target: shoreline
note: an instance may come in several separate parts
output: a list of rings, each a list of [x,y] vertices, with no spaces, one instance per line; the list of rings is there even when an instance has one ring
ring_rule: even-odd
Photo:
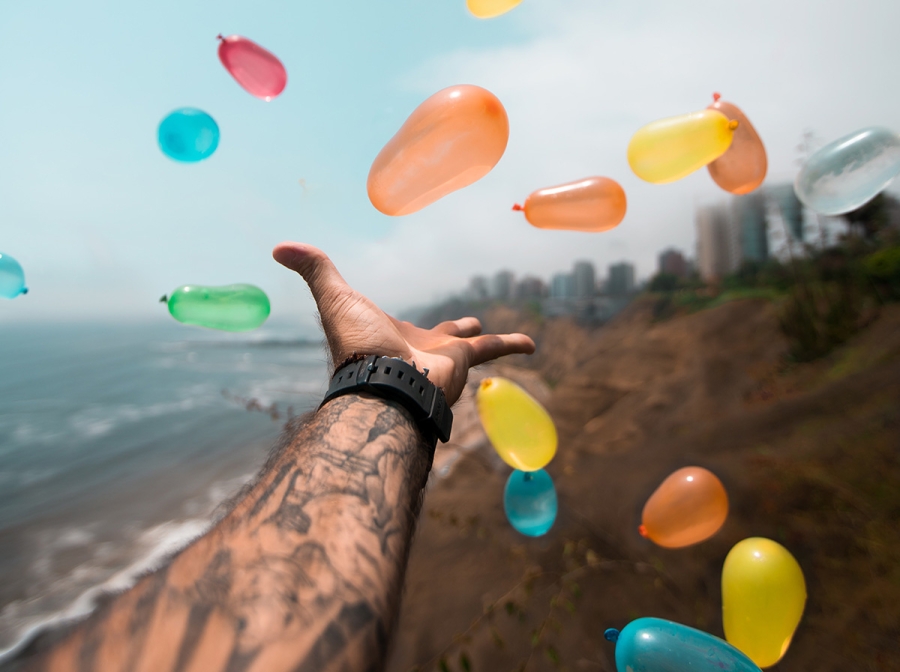
[[[255,472],[233,477],[213,479],[193,497],[180,503],[173,509],[169,518],[136,529],[129,525],[124,528],[126,538],[115,541],[98,541],[96,526],[70,527],[58,534],[40,552],[34,564],[52,563],[53,554],[80,552],[89,555],[86,560],[70,567],[66,573],[48,578],[48,586],[53,589],[35,596],[7,602],[0,611],[0,623],[19,621],[17,627],[8,629],[7,634],[15,633],[10,644],[0,650],[0,668],[16,660],[19,655],[40,638],[62,631],[87,617],[106,600],[130,589],[143,576],[156,570],[215,525],[222,513],[221,507],[255,476]],[[85,583],[84,577],[94,574],[97,581],[84,586],[72,598],[64,599],[67,585]],[[119,563],[110,562],[109,552],[118,554]],[[46,608],[39,607],[42,602],[50,603]]]
[[[96,583],[87,587],[63,606],[38,615],[22,617],[23,623],[11,644],[0,650],[0,667],[13,662],[36,641],[62,631],[89,616],[103,601],[128,590],[143,576],[163,566],[169,558],[185,548],[216,524],[221,506],[255,476],[256,472],[233,478],[212,481],[207,486],[206,504],[201,511],[197,511],[196,497],[180,504],[182,514],[189,508],[190,515],[177,515],[143,529],[129,542],[119,542],[132,546],[130,561]],[[427,488],[432,490],[449,477],[464,455],[486,450],[485,457],[498,471],[507,468],[490,448],[477,416],[474,395],[482,379],[492,376],[503,376],[512,379],[545,404],[550,392],[537,373],[523,368],[499,364],[490,364],[471,371],[463,395],[454,407],[454,423],[451,440],[436,451],[430,479]],[[17,610],[47,597],[42,596],[9,602],[0,609],[0,622],[18,617]],[[68,533],[85,546],[93,544],[92,535],[73,527]],[[72,567],[68,573],[55,579],[54,583],[64,582],[85,569],[89,561]]]
[[[39,638],[65,629],[89,616],[105,600],[129,590],[141,577],[158,569],[170,558],[207,532],[215,524],[213,519],[188,519],[180,521],[170,521],[146,530],[144,534],[152,536],[162,534],[157,543],[145,554],[101,583],[86,589],[65,608],[41,617],[35,618],[33,623],[26,625],[12,645],[0,651],[0,666],[12,661]],[[11,602],[4,608],[4,612],[16,604]]]

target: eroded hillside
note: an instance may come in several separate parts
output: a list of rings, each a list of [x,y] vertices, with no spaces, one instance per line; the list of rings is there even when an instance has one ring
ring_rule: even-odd
[[[614,670],[612,649],[601,633],[644,614],[668,618],[721,635],[720,570],[731,545],[748,536],[767,536],[787,545],[805,570],[809,596],[805,616],[780,670],[900,670],[900,389],[900,308],[888,306],[871,326],[829,357],[811,364],[791,365],[770,303],[743,301],[656,323],[648,305],[638,303],[605,328],[589,332],[565,320],[541,323],[504,308],[489,313],[484,321],[490,331],[522,330],[534,336],[540,347],[534,358],[507,361],[499,371],[522,382],[543,399],[558,425],[561,449],[549,467],[560,496],[560,515],[552,532],[537,541],[519,535],[505,522],[501,494],[509,469],[497,460],[473,420],[471,400],[460,401],[455,441],[472,449],[457,460],[448,477],[434,481],[427,497],[413,551],[391,670],[407,670],[417,665],[439,669],[442,658],[449,669],[526,669]],[[729,492],[732,510],[724,529],[711,540],[686,550],[657,548],[636,533],[642,504],[660,481],[674,469],[691,464],[708,467],[720,476]]]

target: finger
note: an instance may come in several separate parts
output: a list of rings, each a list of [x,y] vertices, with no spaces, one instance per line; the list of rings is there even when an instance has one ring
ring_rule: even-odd
[[[523,334],[488,335],[474,337],[467,342],[472,346],[473,355],[472,367],[500,357],[511,354],[532,354],[535,350],[535,344],[531,338]]]
[[[272,254],[274,259],[286,267],[300,274],[308,284],[316,300],[337,289],[346,288],[347,284],[329,257],[319,249],[310,245],[293,242],[282,242],[275,247]]]
[[[474,317],[465,317],[457,320],[447,321],[441,323],[434,327],[432,331],[457,337],[466,338],[479,335],[482,330],[482,326],[479,320]]]

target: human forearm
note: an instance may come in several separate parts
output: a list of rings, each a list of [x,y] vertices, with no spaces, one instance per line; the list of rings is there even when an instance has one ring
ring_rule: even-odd
[[[407,413],[385,401],[348,394],[329,403],[296,433],[292,440],[272,461],[250,492],[210,533],[177,557],[168,568],[146,578],[133,590],[118,598],[85,624],[46,661],[50,669],[226,670],[324,670],[332,668],[367,669],[383,660],[400,592],[399,588],[421,492],[430,466],[430,457]]]
[[[407,411],[388,402],[352,393],[329,402],[265,468],[257,483],[223,521],[163,569],[143,579],[136,587],[101,607],[94,616],[60,641],[34,666],[39,669],[72,670],[206,671],[351,670],[380,669],[398,604],[412,529],[432,458]],[[282,243],[272,252],[276,259],[305,278],[316,302],[333,361],[337,364],[356,353],[402,359],[428,374],[428,382],[442,389],[449,406],[459,398],[471,367],[508,354],[534,352],[534,341],[522,334],[481,335],[481,324],[474,316],[451,320],[426,330],[388,316],[364,295],[350,288],[322,250],[298,243]]]

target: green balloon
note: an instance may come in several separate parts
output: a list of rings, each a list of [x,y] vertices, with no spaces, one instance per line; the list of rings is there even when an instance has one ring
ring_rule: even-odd
[[[270,302],[265,293],[257,287],[247,284],[234,284],[220,287],[210,287],[198,285],[185,285],[175,289],[169,297],[163,296],[160,302],[167,302],[169,312],[177,320],[183,323],[232,332],[241,332],[255,329],[262,325],[270,314]]]

